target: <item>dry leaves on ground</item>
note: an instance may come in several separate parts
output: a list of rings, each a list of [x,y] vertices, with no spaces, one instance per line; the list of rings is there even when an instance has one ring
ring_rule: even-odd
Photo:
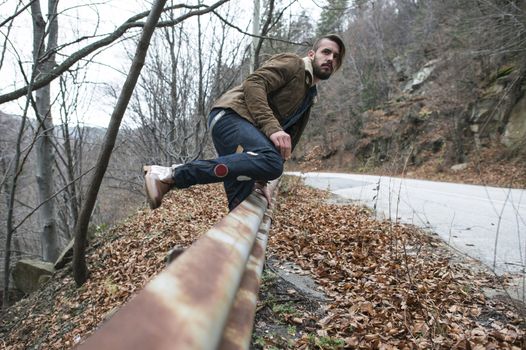
[[[142,288],[152,277],[164,268],[166,255],[174,246],[187,247],[200,235],[226,214],[226,201],[220,185],[208,185],[171,193],[163,202],[162,207],[154,211],[141,210],[124,222],[92,241],[87,256],[90,272],[89,280],[80,288],[76,288],[69,269],[59,271],[45,288],[10,308],[0,324],[0,348],[11,349],[69,349],[93,332],[101,322],[112,314],[136,292]]]
[[[326,308],[326,316],[317,322],[319,334],[340,339],[348,348],[415,349],[445,348],[472,349],[519,348],[525,344],[524,320],[511,308],[486,298],[481,291],[481,287],[495,285],[496,279],[490,275],[469,270],[451,259],[451,253],[436,239],[412,227],[395,223],[374,221],[368,210],[358,207],[325,204],[319,191],[300,186],[290,186],[283,194],[276,212],[269,244],[269,253],[280,260],[293,262],[309,272],[332,300]],[[312,341],[305,336],[293,346],[297,348],[307,348]]]
[[[268,254],[276,258],[295,262],[314,277],[331,299],[320,317],[314,319],[311,313],[295,315],[288,320],[296,325],[306,324],[313,325],[317,336],[337,339],[332,348],[455,348],[464,349],[493,348],[518,348],[524,344],[524,331],[519,316],[506,305],[486,299],[480,291],[481,286],[496,283],[490,276],[472,272],[453,263],[435,240],[410,227],[373,220],[366,209],[358,207],[323,204],[325,193],[288,182],[284,185],[270,235]],[[175,246],[186,247],[227,213],[221,185],[209,185],[172,193],[157,211],[143,210],[91,242],[87,258],[91,273],[89,282],[77,289],[67,269],[58,272],[44,288],[12,307],[3,315],[0,327],[0,347],[7,349],[67,349],[89,336],[104,319],[108,317],[164,267],[167,252]],[[312,342],[312,337],[305,334],[286,347],[302,349],[328,348],[319,342]]]

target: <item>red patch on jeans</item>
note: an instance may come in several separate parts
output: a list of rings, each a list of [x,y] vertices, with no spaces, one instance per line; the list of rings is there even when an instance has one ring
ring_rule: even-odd
[[[216,176],[221,178],[226,176],[228,173],[228,167],[224,164],[219,164],[215,166],[214,171],[214,172]]]

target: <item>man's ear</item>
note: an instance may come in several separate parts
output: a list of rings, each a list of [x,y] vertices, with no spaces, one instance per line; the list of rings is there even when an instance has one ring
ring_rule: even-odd
[[[313,59],[315,55],[315,51],[313,50],[309,50],[307,55],[308,55],[309,58]]]

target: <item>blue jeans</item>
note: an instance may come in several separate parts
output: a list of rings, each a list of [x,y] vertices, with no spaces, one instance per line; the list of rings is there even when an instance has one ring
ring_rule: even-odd
[[[225,113],[216,123],[212,130],[213,142],[219,157],[211,160],[198,160],[187,163],[174,169],[173,177],[177,188],[185,188],[197,184],[224,182],[224,187],[227,195],[229,209],[232,210],[251,194],[255,181],[269,181],[277,178],[282,174],[284,161],[281,155],[271,141],[257,128],[232,110],[228,109]],[[219,109],[214,109],[209,116],[209,121],[218,113]]]

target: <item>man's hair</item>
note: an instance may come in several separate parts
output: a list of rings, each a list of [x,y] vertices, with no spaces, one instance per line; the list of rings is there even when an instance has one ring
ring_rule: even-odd
[[[346,51],[344,43],[341,37],[336,34],[327,34],[317,38],[312,47],[312,50],[316,52],[319,49],[321,41],[324,39],[327,39],[332,41],[336,43],[339,47],[340,51],[339,56],[338,63],[335,68],[335,70],[338,70],[341,66],[345,56],[345,51]]]

